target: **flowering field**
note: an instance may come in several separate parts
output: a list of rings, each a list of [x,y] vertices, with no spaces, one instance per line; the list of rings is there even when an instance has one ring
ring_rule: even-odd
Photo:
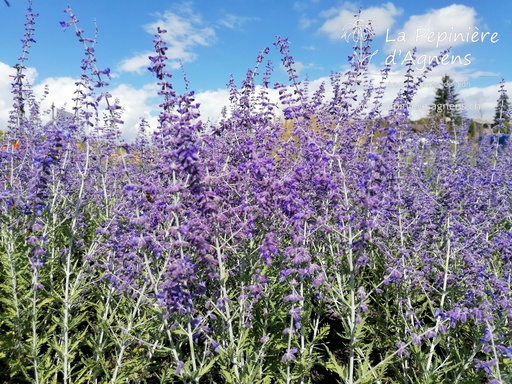
[[[287,40],[278,37],[275,45],[289,74],[289,84],[271,84],[270,49],[262,51],[240,87],[230,82],[231,105],[219,123],[204,125],[192,91],[176,94],[167,71],[162,29],[155,37],[155,55],[150,58],[162,101],[158,128],[141,121],[139,134],[133,144],[119,141],[123,109],[104,91],[110,71],[97,69],[91,40],[85,37],[70,9],[64,26],[73,28],[86,53],[71,116],[60,110],[46,123],[22,71],[34,30],[32,12],[27,15],[24,50],[12,88],[14,106],[0,145],[0,382],[21,383],[512,383],[512,219],[512,158],[508,147],[486,139],[479,146],[467,140],[467,123],[452,128],[440,123],[421,138],[412,132],[406,108],[430,68],[416,78],[410,67],[395,103],[405,108],[382,112],[380,104],[389,67],[382,71],[382,84],[371,84],[366,76],[372,31],[367,31],[363,45],[355,45],[348,73],[332,75],[333,96],[320,89],[311,94],[295,74]],[[279,103],[270,101],[269,88],[279,89]]]

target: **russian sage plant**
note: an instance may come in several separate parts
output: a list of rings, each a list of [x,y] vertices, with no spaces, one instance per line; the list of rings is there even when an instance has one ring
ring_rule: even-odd
[[[122,107],[108,92],[109,69],[98,69],[94,48],[97,38],[87,38],[71,8],[61,26],[73,29],[85,53],[70,115],[61,108],[43,111],[24,75],[25,64],[34,37],[36,16],[30,1],[22,53],[12,85],[13,105],[7,129],[0,137],[0,375],[3,382],[24,383],[428,383],[506,383],[512,381],[511,204],[512,169],[510,148],[485,137],[477,146],[468,139],[469,119],[451,126],[439,122],[423,135],[413,132],[408,111],[417,90],[436,62],[415,78],[412,61],[408,64],[403,86],[390,111],[384,111],[382,101],[390,67],[383,68],[380,84],[373,84],[368,73],[373,31],[353,28],[359,34],[345,73],[331,73],[330,82],[311,92],[309,83],[298,78],[288,39],[277,36],[274,49],[263,48],[239,85],[233,77],[229,81],[230,102],[217,123],[203,123],[195,96],[184,74],[185,92],[177,93],[167,66],[165,30],[156,30],[150,70],[155,77],[161,105],[156,128],[142,120],[137,138],[129,143],[121,141]],[[272,83],[274,53],[288,73],[288,83]]]

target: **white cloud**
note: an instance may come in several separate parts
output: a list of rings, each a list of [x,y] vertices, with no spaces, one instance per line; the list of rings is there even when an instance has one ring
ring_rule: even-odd
[[[474,87],[462,88],[459,93],[460,97],[468,107],[469,111],[468,116],[478,118],[480,117],[491,120],[494,118],[495,110],[499,96],[498,89],[499,91],[499,85],[497,82],[496,85],[485,87]],[[512,82],[505,82],[505,89],[512,89]]]
[[[219,22],[221,25],[230,29],[237,30],[241,30],[244,24],[245,24],[250,21],[255,20],[257,19],[253,17],[239,16],[232,14],[226,14]]]
[[[449,71],[455,90],[458,95],[459,102],[469,118],[477,118],[492,119],[498,98],[499,78],[488,73],[482,73],[478,76],[474,73],[457,71]],[[429,107],[434,101],[436,89],[440,87],[442,82],[442,77],[447,74],[442,68],[438,67],[431,73],[420,87],[412,102],[412,106],[409,111],[413,120],[418,119],[427,115],[429,111]],[[404,80],[405,68],[400,69],[392,72],[386,82],[387,88],[382,103],[388,107],[383,109],[386,111],[391,106],[393,101],[397,94],[402,88],[404,84]],[[492,76],[496,79],[495,84],[484,87],[474,86],[474,79],[482,76]],[[375,74],[374,78],[377,82],[381,80]],[[512,83],[507,83],[506,88],[510,87]]]
[[[123,109],[121,118],[125,123],[120,126],[121,136],[127,141],[132,141],[137,135],[141,119],[144,118],[149,124],[151,131],[158,129],[158,115],[160,112],[159,104],[160,100],[157,94],[159,89],[157,84],[151,83],[140,88],[136,88],[126,84],[122,84],[108,91],[112,95],[111,104],[117,98]],[[35,87],[35,92],[42,95],[44,84],[48,84],[50,92],[46,100],[42,103],[41,110],[49,110],[54,102],[56,108],[60,108],[64,107],[68,111],[72,111],[72,105],[65,103],[71,100],[75,87],[75,79],[67,78],[53,78],[43,80],[41,84]],[[213,122],[217,121],[221,114],[222,108],[229,105],[229,91],[225,89],[209,90],[196,93],[195,97],[196,101],[201,104],[200,110],[201,114],[201,118],[205,123],[208,119]],[[105,105],[106,104],[102,103],[100,110],[102,116]]]
[[[315,64],[311,63],[305,64],[303,62],[294,60],[293,69],[295,69],[297,75],[299,75],[304,72],[304,70],[308,69],[309,68],[314,68],[316,67]],[[279,66],[280,70],[286,73],[287,71],[287,67],[286,69],[282,63]]]
[[[151,83],[139,88],[136,88],[126,84],[122,84],[107,91],[112,95],[111,104],[117,97],[123,109],[121,119],[125,122],[120,127],[122,137],[128,141],[132,141],[137,134],[141,117],[148,121],[151,130],[157,130],[159,109],[158,84]],[[72,100],[78,79],[67,77],[44,78],[33,87],[36,100],[41,101],[40,106],[43,122],[50,121],[51,117],[52,103],[56,109],[62,109],[68,112],[72,112],[73,104]],[[224,106],[229,106],[229,91],[225,89],[207,90],[196,94],[196,101],[201,104],[200,110],[202,121],[217,121]],[[12,108],[12,96],[10,92],[12,77],[16,73],[15,69],[8,65],[0,62],[0,130],[6,130],[9,112]],[[32,68],[27,68],[26,73],[27,82],[34,83],[38,73]],[[105,104],[103,101],[100,106],[100,115],[103,116]],[[42,96],[45,92],[45,85],[48,89],[48,94],[43,100]]]
[[[179,13],[168,11],[158,15],[157,20],[144,26],[145,31],[153,36],[157,32],[158,27],[167,31],[162,37],[167,44],[167,50],[166,55],[169,59],[168,63],[171,68],[179,68],[180,62],[184,63],[193,61],[197,58],[197,54],[193,50],[199,46],[208,46],[212,44],[216,41],[216,37],[215,30],[204,23],[201,17],[186,4],[181,9]],[[127,72],[131,72],[142,73],[150,64],[148,57],[152,53],[141,53],[125,60],[119,65],[119,70]]]
[[[487,72],[478,74],[469,72],[450,72],[450,76],[454,82],[455,90],[459,96],[459,101],[469,118],[480,118],[492,120],[498,97],[499,77]],[[415,120],[427,116],[429,111],[429,106],[433,103],[436,89],[440,86],[442,77],[446,74],[439,66],[431,73],[420,87],[413,99],[409,110],[411,119]],[[384,82],[386,89],[381,101],[383,105],[381,111],[383,115],[387,115],[388,111],[393,107],[393,103],[399,92],[403,90],[405,77],[405,68],[394,68]],[[325,100],[332,98],[333,92],[329,77],[323,77],[310,81],[309,90],[310,96],[318,89],[321,83],[325,82]],[[374,64],[370,64],[368,78],[372,80],[374,86],[378,86],[382,78],[379,70]],[[493,76],[496,81],[492,86],[480,87],[475,85],[476,78],[483,76]],[[505,89],[512,89],[512,81],[505,84]],[[362,93],[358,92],[358,98],[354,105],[361,99]],[[373,98],[368,105],[373,105]]]
[[[46,119],[49,120],[51,115],[46,111],[50,111],[52,104],[58,109],[63,108],[69,112],[71,112],[73,107],[73,103],[72,99],[77,96],[73,93],[76,91],[77,87],[75,83],[80,80],[69,77],[58,77],[56,78],[47,78],[38,83],[34,88],[35,94],[40,98],[43,96],[46,86],[48,90],[48,94],[41,103],[41,112],[46,113]]]
[[[304,64],[300,61],[296,61],[295,60],[294,67],[298,74],[299,74],[304,71],[307,67],[310,67],[310,65],[306,65]]]
[[[12,83],[16,74],[16,69],[9,65],[2,62],[0,62],[0,131],[6,130],[10,111],[11,111],[13,103],[13,96],[11,92],[12,87]],[[22,82],[32,84],[37,75],[36,68],[28,67],[23,70],[25,76]]]
[[[159,100],[157,96],[158,88],[156,84],[151,83],[139,88],[132,87],[123,83],[110,91],[113,98],[119,98],[120,104],[124,109],[122,117],[125,123],[121,128],[122,137],[129,142],[136,136],[141,118],[145,118],[149,123],[152,130],[158,127]],[[475,76],[493,76],[489,73],[455,72],[450,71],[450,75],[454,81],[460,100],[467,108],[468,117],[477,118],[492,119],[498,96],[499,79],[496,75],[495,85],[484,87],[477,87],[473,85]],[[49,93],[41,106],[41,111],[50,111],[52,103],[58,108],[63,108],[68,111],[72,111],[72,100],[77,80],[69,77],[46,78],[33,88],[38,100],[43,93],[45,83],[49,88]],[[224,89],[198,91],[195,96],[196,100],[200,105],[201,118],[205,124],[208,120],[213,123],[217,122],[224,106],[230,111],[229,90]],[[433,101],[436,87],[440,84],[441,78],[445,73],[439,66],[430,75],[413,100],[413,107],[411,111],[411,117],[415,120],[428,114],[428,107]],[[14,69],[0,62],[0,129],[6,125],[9,110],[11,106],[10,81],[9,75],[14,74]],[[391,72],[387,82],[387,90],[382,100],[384,105],[383,112],[385,115],[397,94],[403,85],[405,68],[399,68]],[[309,92],[311,96],[320,87],[321,82],[325,82],[326,100],[332,98],[332,90],[329,77],[323,77],[309,81]],[[382,80],[378,69],[374,64],[370,64],[370,76],[374,81],[375,86]],[[273,89],[268,89],[268,95],[272,102],[279,104],[279,92]],[[35,79],[37,72],[33,69],[29,69],[26,76]],[[506,84],[506,89],[512,89],[512,82]],[[261,86],[256,86],[256,95],[261,91]],[[302,63],[298,63],[298,70],[302,67]],[[49,112],[44,119],[49,120]]]
[[[15,74],[15,69],[8,65],[0,62],[0,131],[5,130],[10,110],[12,105],[11,84],[12,78],[8,77]]]
[[[134,139],[138,131],[142,117],[148,122],[152,130],[156,129],[158,125],[158,112],[159,114],[158,103],[154,99],[158,91],[158,86],[155,84],[148,84],[140,88],[135,88],[129,85],[121,84],[110,92],[113,98],[119,98],[119,103],[123,108],[123,113],[121,118],[124,122],[121,128],[121,135],[125,140],[130,141]]]
[[[467,40],[476,31],[480,39],[486,31],[483,26],[479,29],[479,21],[476,11],[470,7],[458,4],[454,4],[443,8],[431,10],[421,15],[413,15],[402,26],[390,33],[389,40],[384,46],[384,50],[388,53],[387,57],[394,56],[396,64],[400,65],[405,58],[409,55],[413,48],[417,48],[415,68],[421,71],[423,66],[439,55],[440,51],[450,47],[454,47],[445,57],[444,61],[428,76],[427,82],[433,84],[440,81],[441,77],[448,72],[451,78],[460,83],[467,83],[461,90],[460,96],[468,96],[468,100],[463,101],[469,107],[466,111],[469,117],[477,117],[492,118],[496,96],[490,101],[486,100],[488,88],[483,88],[471,86],[475,79],[482,77],[495,77],[494,83],[498,85],[500,78],[494,73],[475,70],[471,67],[478,59],[473,56]],[[427,96],[432,103],[433,98],[433,90],[424,87],[418,92],[417,99],[419,104],[424,104]],[[487,42],[491,38],[492,33],[486,36]],[[473,108],[477,105],[478,109]]]
[[[327,19],[320,28],[319,31],[325,34],[330,38],[334,40],[340,40],[344,32],[352,28],[357,19],[353,16],[359,12],[359,5],[347,2],[341,8],[332,8],[321,13],[322,18]],[[384,34],[387,29],[393,25],[396,17],[400,15],[403,11],[390,2],[379,6],[362,9],[360,18],[363,25],[371,21],[372,26],[376,35]]]
[[[214,122],[218,120],[224,107],[229,107],[230,104],[229,99],[229,90],[225,89],[218,89],[216,90],[208,90],[196,93],[195,98],[196,102],[200,103],[200,107],[201,119],[204,121],[210,120],[210,121]]]
[[[418,51],[439,52],[440,50],[465,44],[460,37],[455,42],[455,34],[462,33],[465,39],[468,32],[471,34],[479,31],[477,25],[478,23],[476,11],[472,8],[461,4],[452,4],[451,6],[433,10],[421,15],[412,15],[400,29],[389,34],[389,40],[396,40],[387,42],[385,48],[388,52],[392,52],[396,49],[407,51],[417,47]]]
[[[143,53],[142,53],[128,59],[122,61],[120,65],[118,66],[118,70],[124,72],[134,72],[140,74],[146,72],[151,63],[148,56],[154,55],[154,52],[148,51]]]
[[[459,101],[464,105],[468,118],[477,118],[492,119],[494,115],[494,110],[498,96],[499,78],[496,76],[496,84],[488,87],[480,87],[474,86],[474,73],[451,73],[456,91],[459,95]],[[415,120],[427,116],[429,106],[433,103],[436,88],[440,86],[442,78],[445,74],[440,67],[430,74],[413,99],[410,110],[411,118]],[[217,121],[224,105],[230,110],[229,91],[224,89],[212,91],[208,90],[196,94],[196,99],[200,104],[201,117],[205,122],[209,119],[213,122]],[[381,112],[385,116],[391,108],[398,93],[403,89],[405,77],[405,68],[399,68],[389,73],[386,82],[386,90],[381,101],[383,105]],[[326,102],[332,98],[334,93],[328,76],[310,80],[309,85],[309,95],[313,95],[324,82]],[[381,80],[380,70],[374,65],[370,63],[369,76],[373,81],[374,86],[378,86]],[[268,94],[271,101],[279,105],[279,94],[273,89],[268,89]],[[512,81],[506,84],[506,89],[512,89]],[[261,91],[261,86],[256,86],[256,95]],[[358,100],[360,100],[362,93],[358,92]],[[368,103],[372,106],[373,99]],[[486,73],[481,75],[491,75]],[[357,105],[357,100],[353,105]]]
[[[120,126],[121,136],[125,139],[130,141],[134,139],[137,133],[141,118],[145,118],[150,124],[153,129],[157,127],[157,122],[158,108],[157,103],[154,99],[158,92],[157,85],[151,84],[145,86],[141,88],[135,88],[125,84],[121,84],[115,88],[107,90],[111,94],[110,103],[113,104],[115,99],[119,99],[119,103],[123,108],[123,113],[121,118],[125,123]],[[68,112],[72,112],[73,104],[72,100],[76,87],[75,82],[78,80],[68,77],[60,77],[56,78],[49,78],[42,80],[39,84],[34,87],[34,92],[39,99],[42,95],[47,84],[49,91],[47,97],[41,102],[41,111],[44,113],[43,122],[50,120],[52,104],[58,109],[63,109]],[[106,105],[103,100],[100,104],[100,118],[103,116]]]

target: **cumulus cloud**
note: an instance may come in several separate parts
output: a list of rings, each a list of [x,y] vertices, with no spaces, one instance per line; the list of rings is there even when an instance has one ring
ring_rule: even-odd
[[[113,98],[119,99],[119,103],[123,108],[123,114],[121,118],[124,122],[121,128],[121,134],[124,139],[131,142],[137,134],[140,125],[141,119],[145,119],[153,130],[157,128],[158,124],[158,112],[159,114],[158,101],[154,98],[158,91],[158,86],[155,84],[148,84],[139,89],[125,84],[121,84],[110,92]]]
[[[108,90],[112,96],[111,100],[119,99],[119,103],[123,109],[121,119],[125,122],[120,127],[121,135],[123,139],[129,142],[136,138],[142,117],[148,122],[151,130],[157,129],[160,100],[157,95],[159,89],[157,84],[151,83],[139,88],[124,84]],[[54,104],[56,108],[62,108],[66,111],[72,111],[73,106],[69,104],[76,88],[75,83],[77,79],[64,78],[50,78],[42,80],[40,84],[33,88],[38,97],[44,93],[44,85],[48,85],[50,91],[48,97],[41,103],[41,110],[47,111],[45,119],[49,121],[51,105]],[[200,104],[201,120],[215,122],[220,118],[223,106],[229,106],[229,91],[225,89],[209,90],[196,93],[196,101]],[[104,110],[106,104],[102,103],[100,110]]]
[[[494,115],[494,109],[498,100],[499,77],[490,73],[484,73],[482,72],[478,75],[475,73],[459,71],[459,72],[450,71],[450,75],[456,92],[459,96],[459,102],[464,110],[468,118],[477,118],[492,119]],[[417,93],[414,97],[409,111],[412,119],[415,120],[427,116],[429,111],[429,107],[434,101],[436,89],[442,86],[442,77],[447,74],[440,68],[436,68],[427,78],[420,87]],[[391,108],[394,99],[399,91],[403,88],[405,76],[405,68],[400,68],[390,73],[388,78],[385,82],[386,86],[386,92],[383,98],[383,103],[386,107],[384,110]],[[496,78],[495,84],[483,87],[475,85],[475,79],[485,76]],[[374,75],[375,82],[379,82],[378,76]],[[506,86],[510,86],[512,83],[507,83]]]
[[[496,76],[496,85],[484,87],[478,87],[474,85],[474,73],[454,73],[452,77],[456,90],[469,118],[477,118],[492,119],[498,96],[499,80]],[[441,80],[445,73],[440,70],[435,70],[420,88],[411,105],[410,112],[412,120],[419,119],[428,115],[429,107],[434,101],[435,91],[441,84]],[[219,90],[207,90],[196,94],[196,101],[200,103],[201,118],[206,121],[216,122],[219,118],[222,110],[226,105],[229,114],[229,91],[225,89]],[[405,68],[397,68],[390,72],[388,77],[384,82],[386,90],[381,100],[383,106],[381,110],[384,116],[393,107],[393,103],[399,92],[403,89],[405,77]],[[319,89],[322,83],[324,84],[326,102],[333,97],[333,90],[329,76],[325,76],[311,80],[308,87],[310,96]],[[379,69],[376,65],[370,64],[369,77],[377,87],[382,79]],[[279,93],[273,89],[267,89],[271,102],[279,104]],[[256,86],[256,93],[261,92],[261,86]],[[493,76],[488,73],[480,73],[480,76]],[[512,89],[512,83],[505,84],[508,89]],[[358,101],[362,96],[362,89],[358,94]]]
[[[121,119],[125,122],[120,127],[121,135],[125,140],[130,141],[134,139],[138,131],[141,118],[145,119],[154,130],[157,126],[158,108],[158,102],[155,98],[158,91],[156,84],[149,84],[140,88],[136,88],[125,84],[122,84],[108,91],[112,95],[111,102],[112,104],[116,98],[123,108],[123,113]],[[76,90],[76,82],[79,80],[69,77],[57,77],[53,78],[46,78],[33,87],[36,99],[40,101],[40,107],[43,123],[50,121],[52,114],[52,107],[69,113],[73,113],[73,104],[72,99]],[[100,118],[104,115],[106,105],[104,101],[100,103]],[[44,99],[43,97],[46,87],[48,90],[48,94]],[[0,106],[3,99],[3,96],[0,100]],[[0,118],[4,119],[3,112]]]
[[[4,63],[0,62],[0,131],[5,130],[7,123],[9,112],[11,108],[12,104],[11,99],[12,101],[11,91],[10,93],[11,87],[10,85],[12,80],[9,76],[15,75],[15,69],[8,65]]]
[[[427,82],[434,84],[448,71],[451,78],[457,82],[471,84],[473,79],[485,77],[495,77],[495,84],[499,84],[499,76],[495,73],[475,70],[470,65],[477,61],[468,45],[472,45],[471,39],[478,38],[478,44],[482,44],[482,38],[491,43],[492,33],[481,26],[476,12],[473,8],[459,4],[453,4],[446,7],[430,10],[424,14],[411,16],[406,22],[389,33],[384,49],[388,53],[386,61],[391,64],[403,65],[411,56],[412,49],[416,46],[417,50],[414,65],[415,69],[423,70],[424,66],[435,60],[442,50],[452,47],[452,51],[442,58],[436,71],[428,76]],[[495,104],[495,98],[490,102],[483,102],[487,96],[485,88],[473,87],[464,87],[462,94],[471,95],[471,101],[467,101],[467,105],[474,104],[475,99],[480,98],[479,109],[468,108],[467,112],[470,117],[493,116],[493,107],[488,103]],[[429,94],[426,90],[420,89],[417,99],[429,96],[433,100],[432,89]],[[473,96],[472,92],[478,96]],[[464,49],[460,49],[463,45]]]
[[[157,14],[157,19],[153,22],[144,26],[144,30],[149,34],[154,35],[159,27],[167,31],[163,36],[168,48],[166,55],[169,59],[168,64],[171,68],[178,68],[181,63],[192,62],[198,57],[194,50],[197,46],[208,46],[214,43],[217,39],[215,31],[212,27],[206,25],[199,14],[191,9],[189,5],[185,4],[179,12],[167,11],[162,14]],[[119,66],[119,71],[141,73],[151,64],[148,58],[152,53],[148,52],[144,52],[136,55],[121,62]]]
[[[454,87],[459,96],[459,100],[469,118],[483,118],[492,120],[498,97],[499,79],[497,75],[486,72],[475,73],[467,72],[451,72]],[[441,86],[442,77],[446,74],[441,68],[436,68],[420,87],[411,104],[410,113],[411,119],[416,120],[429,115],[429,106],[433,103],[436,89]],[[399,92],[403,90],[406,69],[397,67],[390,71],[383,83],[387,87],[381,100],[382,106],[381,111],[385,116],[393,107],[393,103]],[[329,100],[333,95],[333,91],[329,77],[321,77],[311,81],[309,85],[309,93],[313,94],[323,82],[325,86],[325,99]],[[370,63],[368,79],[373,81],[374,86],[379,85],[382,79],[379,69],[376,65]],[[483,76],[496,78],[495,85],[481,87],[476,85],[476,79]],[[507,82],[505,88],[511,90],[512,82]],[[357,100],[361,100],[363,92],[360,88]],[[371,99],[370,106],[372,106],[373,99]]]
[[[222,111],[224,107],[229,107],[229,91],[226,89],[218,89],[216,90],[207,90],[200,92],[196,93],[195,99],[200,105],[201,120],[205,121],[216,122],[220,118]]]
[[[146,72],[151,63],[148,56],[154,55],[155,52],[147,51],[142,53],[141,53],[128,59],[123,60],[118,67],[118,70],[124,72],[134,72],[140,74]]]
[[[306,63],[306,64],[301,61],[294,60],[293,69],[295,70],[297,75],[300,75],[307,72],[308,69],[312,69],[319,68],[317,64],[311,63]],[[281,63],[280,62],[279,67],[279,68],[283,73],[287,73],[287,68]]]
[[[296,72],[297,75],[301,73],[306,67],[302,62],[298,61],[294,61],[293,68]],[[288,69],[284,66],[285,65],[281,63],[279,64],[279,68],[283,73],[287,73]]]
[[[409,18],[401,28],[390,33],[389,40],[395,40],[387,43],[385,48],[388,52],[392,52],[396,49],[400,49],[403,51],[410,50],[417,46],[418,51],[426,51],[437,52],[443,49],[462,45],[467,43],[467,33],[471,34],[475,32],[479,32],[478,26],[477,13],[473,8],[460,4],[453,4],[447,7],[431,10],[423,15],[414,15]],[[456,34],[461,34],[457,39]]]
[[[318,31],[325,34],[332,40],[340,40],[345,30],[350,30],[356,21],[354,15],[358,13],[359,9],[359,5],[346,2],[343,6],[336,8],[332,8],[321,13],[320,16],[326,19]],[[360,18],[363,25],[371,21],[373,27],[376,35],[381,35],[385,33],[387,29],[393,26],[396,17],[402,14],[403,10],[398,8],[393,3],[389,2],[380,6],[369,7],[362,10]]]
[[[4,131],[6,129],[10,111],[12,108],[13,100],[13,96],[11,93],[11,85],[16,74],[16,69],[6,63],[0,62],[0,131]],[[32,84],[37,76],[36,68],[28,67],[23,70],[25,76],[23,81]]]
[[[491,120],[494,118],[495,110],[499,96],[499,84],[497,84],[485,87],[473,87],[461,88],[459,94],[460,97],[469,108],[468,115],[471,117],[477,118],[481,117],[485,119]],[[512,86],[512,82],[505,82],[505,89],[511,89]]]
[[[134,87],[123,83],[109,91],[113,98],[118,98],[123,110],[122,118],[125,123],[120,127],[122,137],[128,141],[132,141],[137,134],[141,117],[148,121],[152,130],[158,128],[159,99],[157,95],[158,88],[156,84],[151,83],[141,87]],[[466,107],[467,117],[492,119],[498,96],[499,80],[497,76],[495,85],[484,87],[473,86],[473,79],[477,76],[493,76],[493,73],[482,73],[461,72],[451,74],[460,100]],[[41,109],[45,115],[42,121],[50,119],[52,103],[58,109],[62,108],[66,111],[72,112],[72,100],[76,87],[75,83],[77,79],[68,77],[46,78],[33,87],[37,99],[41,99],[47,84],[49,93],[41,104]],[[217,123],[225,106],[230,113],[229,91],[224,89],[197,91],[195,98],[200,105],[201,119],[205,122]],[[445,73],[438,68],[428,78],[414,99],[410,110],[412,119],[416,119],[426,116],[428,112],[428,107],[433,101],[435,90],[440,84],[441,78]],[[0,103],[0,127],[6,125],[9,109],[11,108],[10,81],[9,75],[14,74],[14,69],[0,62]],[[384,106],[382,110],[384,114],[392,107],[393,100],[403,86],[405,68],[397,68],[390,73],[388,78],[385,82],[387,90],[382,99]],[[326,101],[332,97],[333,92],[329,77],[321,77],[310,81],[308,86],[310,95],[320,88],[321,83],[325,83],[326,95]],[[370,64],[369,75],[376,86],[381,80],[378,69],[374,64]],[[270,101],[279,104],[279,95],[277,90],[267,89]],[[30,70],[30,76],[35,79],[36,71]],[[256,93],[261,92],[261,86],[256,86]],[[509,90],[512,86],[509,81],[506,86]]]
[[[111,100],[118,99],[123,109],[122,119],[124,123],[120,128],[122,138],[130,142],[136,137],[142,117],[148,122],[152,130],[157,129],[158,123],[159,105],[160,101],[157,95],[159,88],[154,82],[140,87],[134,87],[126,84],[122,84],[107,91],[113,96]],[[56,109],[61,109],[69,113],[73,113],[73,104],[72,100],[75,95],[77,79],[69,77],[53,77],[40,80],[33,87],[35,97],[40,103],[43,123],[50,121],[52,114],[52,106]],[[225,89],[207,90],[196,94],[196,101],[200,103],[201,119],[205,121],[209,120],[213,122],[218,120],[224,106],[229,106],[229,91]],[[12,108],[12,96],[10,92],[12,79],[16,72],[14,68],[0,61],[0,130],[6,130],[9,112]],[[26,79],[32,84],[36,83],[37,73],[34,68],[26,68]],[[100,114],[102,114],[106,103],[102,102],[100,106]],[[49,93],[43,97],[47,88]]]

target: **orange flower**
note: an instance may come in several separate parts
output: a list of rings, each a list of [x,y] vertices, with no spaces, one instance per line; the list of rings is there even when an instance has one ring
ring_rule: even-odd
[[[20,149],[21,147],[19,141],[20,140],[16,141],[13,145],[12,143],[12,148],[15,149]],[[1,146],[0,149],[1,150],[5,151],[11,148],[9,147],[11,146]]]

